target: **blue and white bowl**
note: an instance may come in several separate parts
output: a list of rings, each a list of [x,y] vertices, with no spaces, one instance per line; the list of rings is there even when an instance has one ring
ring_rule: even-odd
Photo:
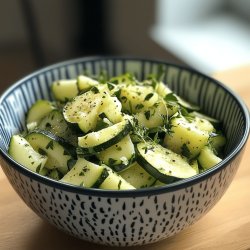
[[[215,80],[194,70],[161,61],[130,58],[94,57],[90,58],[82,58],[53,65],[38,71],[22,79],[9,88],[2,96],[0,100],[0,133],[1,165],[9,181],[15,190],[28,206],[37,214],[59,229],[81,239],[101,244],[116,246],[127,246],[149,244],[167,238],[176,234],[194,223],[209,211],[221,198],[232,181],[240,163],[249,133],[249,116],[247,108],[240,99],[230,90]],[[228,139],[226,147],[226,155],[223,161],[214,167],[196,176],[163,187],[151,188],[129,191],[116,191],[82,188],[55,181],[32,172],[16,162],[8,155],[7,151],[11,135],[23,130],[25,126],[25,114],[29,107],[38,99],[51,99],[50,85],[55,80],[65,78],[74,78],[86,70],[91,73],[96,74],[104,69],[111,75],[116,75],[125,72],[134,72],[139,78],[143,78],[150,73],[156,72],[159,64],[164,65],[166,72],[165,80],[173,90],[186,99],[201,106],[206,113],[223,121],[224,130]]]

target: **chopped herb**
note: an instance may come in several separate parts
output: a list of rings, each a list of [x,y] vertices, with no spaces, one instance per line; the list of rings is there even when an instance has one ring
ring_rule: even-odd
[[[179,101],[178,100],[176,96],[172,91],[171,93],[167,94],[164,98],[165,101],[170,104],[175,104]]]
[[[120,190],[122,182],[122,180],[119,180],[118,186],[118,190]]]
[[[181,154],[186,157],[189,158],[190,158],[191,154],[191,153],[189,149],[185,143],[184,143],[181,148]]]
[[[144,114],[147,120],[149,120],[151,115],[149,110],[147,111],[145,111]]]
[[[41,163],[37,166],[36,171],[38,173],[39,173],[42,165]]]
[[[112,83],[108,82],[107,85],[109,90],[111,90],[115,88],[115,85]]]
[[[137,109],[141,109],[145,106],[142,104],[137,104],[135,107],[135,109],[139,110]]]
[[[144,99],[144,101],[148,101],[150,99],[154,96],[154,93],[149,93],[149,95],[148,93]]]
[[[46,151],[41,148],[38,148],[38,153],[42,155],[46,155],[47,154]]]
[[[99,93],[99,89],[98,88],[94,86],[94,87],[91,88],[91,91],[96,94],[97,93]]]
[[[111,166],[115,165],[116,161],[115,159],[111,158],[109,158],[108,161],[108,165]]]
[[[69,159],[67,162],[67,166],[69,170],[71,170],[75,164],[77,160],[73,159]]]
[[[52,140],[47,144],[46,149],[50,149],[53,150],[54,149],[54,145]]]

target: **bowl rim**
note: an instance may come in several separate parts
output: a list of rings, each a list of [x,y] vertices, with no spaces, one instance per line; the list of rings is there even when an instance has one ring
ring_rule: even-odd
[[[123,61],[134,61],[154,63],[176,67],[182,70],[186,70],[201,76],[211,81],[215,84],[218,85],[236,100],[239,105],[241,110],[244,115],[245,125],[245,130],[240,142],[229,155],[218,164],[216,166],[190,178],[184,179],[164,186],[130,190],[106,190],[94,188],[85,188],[57,181],[38,174],[26,168],[11,158],[7,152],[6,152],[0,147],[1,156],[16,170],[27,177],[35,180],[53,188],[58,188],[73,193],[92,196],[107,197],[142,197],[165,193],[173,192],[193,185],[203,181],[203,180],[211,177],[229,165],[244,148],[249,136],[250,126],[250,120],[249,111],[243,100],[236,93],[219,81],[191,67],[177,64],[161,59],[132,56],[96,56],[80,57],[52,64],[37,70],[20,79],[14,83],[3,92],[0,97],[0,106],[3,101],[11,92],[25,81],[37,75],[44,73],[53,69],[83,62],[100,61],[104,60]]]

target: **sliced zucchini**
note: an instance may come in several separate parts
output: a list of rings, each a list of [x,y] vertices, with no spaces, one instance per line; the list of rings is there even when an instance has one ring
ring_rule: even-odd
[[[58,169],[62,174],[66,174],[68,171],[68,161],[71,160],[72,156],[71,155],[72,151],[70,151],[70,146],[61,138],[57,137],[50,133],[46,131],[34,131],[25,136],[25,138],[30,144],[34,149],[36,151],[41,154],[46,155],[48,158],[45,166],[49,169]],[[64,146],[61,145],[63,144]]]
[[[189,163],[190,165],[196,172],[196,174],[199,174],[199,165],[197,160],[193,160]]]
[[[106,167],[107,173],[108,171],[108,176],[102,183],[102,184],[98,187],[102,189],[117,190],[126,190],[135,189],[135,187],[133,186],[125,180],[119,175],[110,168],[108,167]]]
[[[172,93],[172,90],[162,82],[157,82],[157,84],[155,88],[155,90],[158,94],[159,95],[162,97],[164,97],[169,94]]]
[[[115,171],[118,172],[122,171],[128,167],[130,163],[134,160],[135,153],[134,146],[131,140],[129,135],[127,135],[117,143],[106,149],[97,154],[97,157],[103,162],[110,167]]]
[[[47,174],[48,177],[53,179],[56,180],[60,180],[62,178],[62,174],[56,169],[51,169],[53,170],[49,170]]]
[[[156,179],[146,171],[136,162],[134,162],[130,167],[120,173],[119,173],[121,177],[136,188],[144,188],[152,186],[155,183]]]
[[[91,90],[76,97],[70,102],[65,105],[63,110],[63,114],[66,120],[71,123],[77,123],[82,131],[86,133],[90,131],[94,131],[96,127],[98,116],[103,112],[111,122],[116,123],[122,121],[121,105],[116,97],[111,97],[106,91],[102,92],[97,91],[97,92]]]
[[[176,116],[178,117],[173,117],[170,122],[171,132],[170,134],[166,134],[165,138],[164,139],[164,146],[165,146],[176,153],[184,155],[184,156],[189,158],[193,158],[198,155],[203,147],[208,143],[209,133],[198,128],[196,123],[194,120],[188,121],[185,117],[181,116],[182,117]]]
[[[178,103],[179,104],[183,107],[189,111],[199,111],[200,109],[200,107],[199,106],[192,103],[188,102],[179,96],[177,95],[175,95],[177,99]]]
[[[78,139],[76,134],[73,130],[65,120],[63,115],[62,112],[56,109],[52,111],[49,114],[44,117],[38,125],[37,128],[41,130],[45,130],[50,132],[53,134],[62,138],[66,141],[70,143],[74,146],[77,146]]]
[[[51,112],[51,111],[55,109],[55,107],[53,103],[49,101],[45,100],[38,100],[32,105],[27,114],[26,123],[27,128],[29,131],[33,130],[37,126],[41,119]]]
[[[91,89],[93,87],[99,85],[99,82],[87,76],[83,75],[79,75],[77,79],[77,84],[79,91],[87,91]]]
[[[210,133],[214,131],[215,131],[215,129],[211,122],[210,121],[203,118],[197,117],[195,117],[193,122],[196,123],[196,127],[203,131]]]
[[[208,121],[216,128],[220,127],[222,124],[223,123],[219,120],[212,117],[196,111],[194,111],[190,113],[192,115],[198,117],[202,119],[204,119]]]
[[[210,135],[209,142],[212,148],[219,154],[221,154],[226,143],[226,138],[222,134],[212,133]]]
[[[65,80],[61,80],[53,82],[51,88],[53,94],[56,100],[63,102],[70,100],[76,96],[78,95],[79,89],[78,91],[77,80],[75,79],[69,79]]]
[[[164,183],[168,183],[172,182],[177,179],[182,179],[191,177],[196,175],[196,171],[189,165],[186,158],[173,152],[170,150],[161,146],[162,145],[146,142],[147,143],[141,142],[136,145],[137,161],[145,170],[155,178],[159,180]]]
[[[118,97],[113,97],[108,94],[106,94],[104,93],[102,97],[103,99],[103,105],[101,105],[100,112],[103,112],[109,120],[110,121],[113,123],[117,123],[122,121],[122,111],[121,113],[122,106],[120,102],[117,98]]]
[[[172,110],[167,108],[166,104],[162,101],[160,101],[156,103],[151,107],[144,111],[136,113],[135,116],[135,117],[138,121],[138,123],[139,125],[150,129],[151,128],[156,128],[160,126],[163,126],[164,122],[164,117],[171,115],[175,112],[176,112],[176,110]]]
[[[102,98],[102,94],[100,93],[95,93],[92,91],[88,91],[76,97],[71,101],[66,104],[63,109],[63,114],[66,121],[72,123],[77,123],[82,131],[86,133],[90,131],[95,129],[98,115],[99,115],[100,106],[103,105]]]
[[[129,85],[121,88],[120,94],[118,98],[121,101],[123,110],[128,112],[130,113],[134,113],[138,112],[138,107],[140,107],[143,105],[144,109],[152,106],[158,101],[159,97],[152,87],[148,86]]]
[[[164,183],[158,180],[156,180],[156,182],[151,186],[154,187],[161,187],[166,185],[166,183]]]
[[[92,132],[87,134],[87,135],[80,137],[78,137],[78,144],[80,148],[78,148],[78,153],[81,154],[93,154],[97,152],[99,152],[108,148],[117,143],[121,140],[131,131],[132,127],[130,122],[126,120],[125,120],[106,128],[102,129],[96,132]]]
[[[222,159],[215,155],[212,149],[207,146],[205,146],[201,151],[199,157],[198,156],[198,161],[202,168],[206,170],[214,166],[220,162],[222,161]]]
[[[106,169],[103,165],[98,165],[88,161],[83,158],[79,158],[76,162],[74,166],[61,180],[63,182],[85,187],[99,187],[104,180],[108,177],[108,173]]]
[[[11,138],[8,152],[13,159],[27,168],[35,172],[40,172],[44,167],[48,158],[44,155],[42,155],[36,152],[27,140],[20,135],[13,135]]]

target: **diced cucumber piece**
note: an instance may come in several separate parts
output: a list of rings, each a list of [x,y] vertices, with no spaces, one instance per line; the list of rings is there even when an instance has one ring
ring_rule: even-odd
[[[198,155],[203,147],[208,143],[209,133],[198,128],[196,123],[192,120],[190,121],[183,117],[180,117],[176,116],[178,117],[173,117],[170,122],[171,132],[170,134],[166,134],[165,138],[164,139],[164,145],[176,153],[181,154],[189,158],[192,158]]]
[[[97,157],[107,165],[113,169],[114,171],[118,172],[122,171],[129,166],[129,165],[134,158],[135,154],[134,146],[131,140],[129,135],[127,135],[117,143],[106,149],[97,154]]]
[[[86,133],[90,131],[90,130],[94,130],[96,125],[98,115],[99,115],[100,106],[103,105],[102,98],[102,94],[100,93],[95,93],[91,91],[88,91],[76,97],[71,101],[66,104],[63,109],[63,113],[65,120],[71,123],[77,123],[82,131]]]
[[[218,154],[222,153],[223,147],[225,146],[226,142],[226,137],[221,134],[211,133],[213,134],[210,134],[209,142],[211,146]]]
[[[189,165],[186,158],[179,155],[166,148],[162,147],[161,145],[149,142],[141,142],[136,145],[137,161],[145,170],[155,178],[165,183],[169,183],[177,179],[182,179],[191,177],[196,175],[196,171]]]
[[[172,115],[172,111],[168,110],[165,103],[162,101],[155,103],[153,106],[143,111],[139,112],[136,115],[135,113],[135,117],[138,121],[139,125],[148,128],[155,128],[161,126],[163,126],[164,121],[164,117],[169,116],[167,115]]]
[[[29,131],[33,130],[37,126],[41,119],[51,112],[51,111],[55,109],[55,106],[50,101],[44,100],[38,100],[33,104],[27,113],[26,124],[27,128]]]
[[[205,146],[201,151],[199,157],[198,156],[198,161],[202,168],[206,170],[214,166],[220,162],[222,161],[222,159],[215,155],[213,151],[207,146]]]
[[[51,85],[52,92],[56,100],[63,102],[70,100],[76,96],[77,96],[79,91],[77,85],[77,80],[75,79],[67,79],[65,80],[61,80],[53,82],[52,87]]]
[[[74,166],[61,180],[63,182],[85,187],[99,187],[101,184],[107,177],[108,176],[106,168],[102,165],[98,165],[88,161],[83,158],[79,158],[76,162]],[[95,185],[98,184],[98,186]]]
[[[158,100],[159,98],[158,94],[156,93],[152,87],[148,86],[128,85],[128,86],[121,88],[120,96],[118,97],[122,104],[123,110],[131,113],[135,113],[138,112],[138,108],[142,105],[146,108],[153,106]]]
[[[196,174],[199,174],[199,168],[198,161],[197,160],[193,160],[189,163],[190,165],[196,172]]]
[[[190,113],[192,115],[200,118],[203,119],[207,120],[216,128],[220,127],[222,123],[221,121],[212,117],[196,111],[194,111]]]
[[[144,188],[152,186],[156,180],[155,178],[146,171],[136,162],[134,162],[130,167],[120,173],[119,173],[121,177],[136,188]]]
[[[11,138],[8,152],[13,159],[27,168],[35,172],[40,172],[44,167],[48,158],[44,155],[42,155],[36,152],[27,140],[20,135],[13,135]]]
[[[159,95],[162,97],[164,97],[168,94],[172,93],[172,90],[162,82],[158,82],[155,88],[155,90],[158,94]]]
[[[215,129],[210,121],[207,120],[199,117],[195,117],[193,122],[197,124],[196,125],[200,130],[205,131],[209,133],[213,132]]]
[[[106,167],[106,168],[108,172],[108,176],[102,183],[102,184],[98,187],[102,189],[117,190],[128,190],[135,189],[135,187],[133,186],[125,180],[119,175],[110,168],[108,167]]]
[[[87,91],[92,88],[92,87],[100,85],[99,84],[99,82],[91,78],[84,75],[79,75],[77,79],[77,84],[79,91]]]
[[[113,123],[117,123],[122,121],[122,111],[121,113],[122,106],[120,102],[117,98],[118,97],[112,97],[108,94],[103,93],[105,94],[102,96],[103,100],[103,105],[101,105],[100,110],[101,114],[103,112],[109,120],[110,121]]]

